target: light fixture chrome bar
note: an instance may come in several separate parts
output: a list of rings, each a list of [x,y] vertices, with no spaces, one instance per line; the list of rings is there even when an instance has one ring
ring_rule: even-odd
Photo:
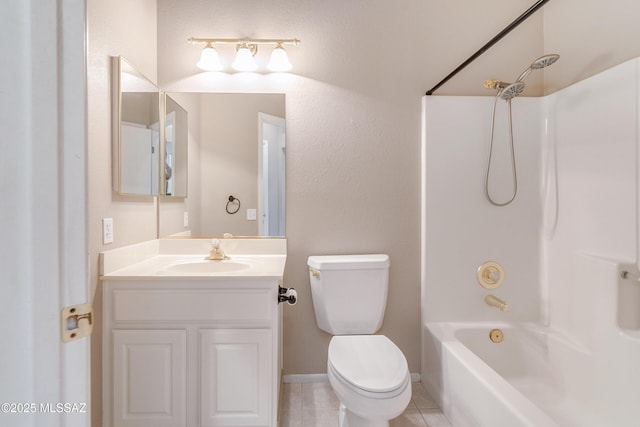
[[[236,39],[228,38],[202,38],[190,37],[188,40],[190,44],[244,44],[242,43],[251,44],[272,44],[281,45],[285,44],[290,45],[296,45],[300,44],[300,40],[295,38],[291,39],[263,39],[241,38]]]

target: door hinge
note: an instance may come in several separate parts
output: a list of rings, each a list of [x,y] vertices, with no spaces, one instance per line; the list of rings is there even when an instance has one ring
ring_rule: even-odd
[[[92,304],[86,303],[63,308],[62,313],[62,336],[63,342],[67,342],[91,335],[93,328],[93,311]]]

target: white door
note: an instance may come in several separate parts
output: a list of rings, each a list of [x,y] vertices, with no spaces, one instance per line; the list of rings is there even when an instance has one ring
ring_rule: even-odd
[[[258,190],[259,196],[258,201],[259,235],[266,236],[285,236],[285,170],[286,166],[285,159],[286,148],[285,119],[259,112],[259,174]]]
[[[0,16],[0,57],[11,59],[0,68],[0,175],[3,189],[0,204],[0,338],[2,349],[0,353],[0,425],[16,427],[40,425],[51,427],[78,427],[90,425],[89,396],[89,337],[62,343],[62,307],[88,302],[88,275],[86,173],[86,84],[85,45],[86,9],[85,0],[22,0],[4,2]]]

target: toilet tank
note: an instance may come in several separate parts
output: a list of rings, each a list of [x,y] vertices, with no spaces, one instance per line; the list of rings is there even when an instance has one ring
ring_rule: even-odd
[[[368,254],[366,255],[347,255],[309,256],[308,261],[309,273],[313,304],[317,322],[319,328],[333,335],[366,334],[373,334],[381,328],[385,311],[388,286],[388,277],[390,261],[388,255],[382,254]]]

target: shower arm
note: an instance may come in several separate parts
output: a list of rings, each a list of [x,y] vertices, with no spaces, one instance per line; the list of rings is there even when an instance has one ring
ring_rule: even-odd
[[[471,63],[523,22],[548,2],[550,0],[539,0],[507,26],[499,33],[466,60],[439,82],[432,88],[426,92],[426,96],[431,96],[434,92]],[[522,78],[526,78],[526,74],[525,76]]]

